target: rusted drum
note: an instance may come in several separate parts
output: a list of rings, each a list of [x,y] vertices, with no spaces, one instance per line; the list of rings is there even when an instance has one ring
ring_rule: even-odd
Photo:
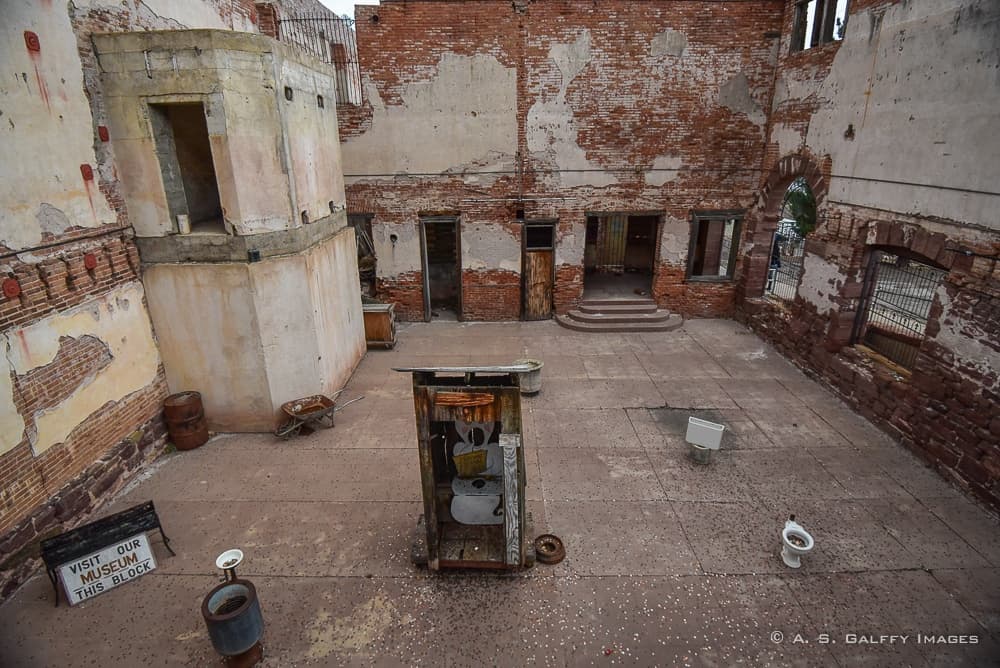
[[[164,402],[163,414],[170,439],[178,450],[189,450],[200,446],[208,440],[209,435],[200,392],[188,391],[171,395]]]
[[[260,605],[254,585],[248,580],[233,579],[217,586],[203,599],[202,612],[213,647],[220,654],[226,657],[233,657],[245,653],[254,648],[261,639],[264,625]]]

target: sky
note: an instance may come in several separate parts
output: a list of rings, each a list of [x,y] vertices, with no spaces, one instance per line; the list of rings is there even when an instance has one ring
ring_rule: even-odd
[[[354,5],[379,5],[379,0],[320,0],[321,3],[339,15],[347,14],[350,18],[354,18]]]

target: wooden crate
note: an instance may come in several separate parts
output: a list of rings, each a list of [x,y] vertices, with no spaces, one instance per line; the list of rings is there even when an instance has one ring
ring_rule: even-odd
[[[394,308],[396,304],[364,304],[363,309],[363,316],[366,339],[368,348],[382,348],[389,349],[395,346],[396,340],[396,325]]]

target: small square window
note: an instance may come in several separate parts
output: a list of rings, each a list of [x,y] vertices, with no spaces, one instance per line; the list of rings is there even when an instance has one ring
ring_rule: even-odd
[[[835,41],[842,40],[846,29],[849,0],[797,0],[794,11],[791,41],[791,53]]]
[[[688,270],[689,280],[714,281],[727,280],[732,279],[738,243],[741,216],[725,212],[703,212],[695,215],[692,221]]]
[[[554,224],[529,224],[524,225],[525,247],[528,250],[539,250],[552,249],[554,246]]]

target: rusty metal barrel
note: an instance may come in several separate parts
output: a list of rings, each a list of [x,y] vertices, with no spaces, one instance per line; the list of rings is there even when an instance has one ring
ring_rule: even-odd
[[[186,391],[171,395],[164,401],[163,412],[165,421],[170,439],[178,450],[188,450],[196,448],[208,441],[209,435],[200,393],[195,391]]]
[[[258,644],[263,633],[264,623],[258,598],[254,585],[248,580],[234,579],[227,581],[211,590],[203,600],[202,612],[212,644],[216,651],[224,657],[234,657],[248,653]],[[250,661],[249,666],[256,662]]]

